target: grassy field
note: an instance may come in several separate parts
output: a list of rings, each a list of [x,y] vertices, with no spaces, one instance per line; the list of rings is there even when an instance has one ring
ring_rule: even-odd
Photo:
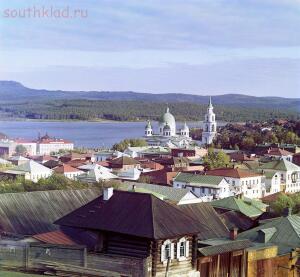
[[[1,271],[0,269],[0,277],[33,277],[44,276],[44,275],[28,274],[17,272],[5,271]]]

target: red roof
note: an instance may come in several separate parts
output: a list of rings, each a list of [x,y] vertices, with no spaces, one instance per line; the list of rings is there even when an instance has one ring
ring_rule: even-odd
[[[221,169],[216,169],[210,170],[206,172],[207,175],[218,176],[228,177],[233,178],[243,178],[252,177],[263,176],[260,174],[258,174],[250,171],[237,168],[219,168]]]
[[[63,144],[70,144],[74,142],[68,140],[62,139],[42,139],[35,141],[40,144],[58,144],[56,143]]]
[[[78,169],[71,166],[67,164],[62,164],[64,165],[61,165],[53,169],[56,173],[64,173],[77,172],[81,170],[78,170]]]
[[[271,148],[269,149],[268,149],[266,154],[264,155],[273,156],[285,156],[292,155],[294,154],[286,150],[279,148]]]
[[[76,243],[68,236],[61,231],[60,230],[56,230],[58,231],[54,231],[45,233],[38,234],[33,236],[31,236],[35,239],[45,243],[53,244],[72,245],[76,245]]]

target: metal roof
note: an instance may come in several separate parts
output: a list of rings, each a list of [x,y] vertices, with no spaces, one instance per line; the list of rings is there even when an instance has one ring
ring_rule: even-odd
[[[198,251],[201,255],[206,256],[212,256],[224,253],[229,252],[245,249],[253,245],[252,244],[248,239],[239,240],[219,239],[209,239],[211,240],[199,241],[200,245],[206,245],[206,246],[198,248]]]
[[[217,200],[211,202],[211,205],[215,207],[216,208],[220,208],[230,210],[238,211],[245,215],[249,217],[256,217],[260,215],[264,212],[262,208],[268,206],[261,203],[257,203],[258,200],[253,199],[249,201],[248,199],[246,200],[232,196],[230,197],[229,197]]]
[[[184,173],[180,172],[175,178],[174,181],[190,183],[201,185],[209,184],[210,185],[219,185],[219,184],[224,178],[225,177],[217,176],[204,175],[188,173]]]
[[[151,194],[122,191],[114,191],[112,197],[105,201],[102,196],[97,198],[67,215],[56,221],[56,224],[66,226],[90,230],[98,230],[123,234],[151,239],[163,239],[193,234],[197,234],[203,232],[208,232],[208,227],[180,210],[175,206],[159,199]]]
[[[144,183],[126,182],[122,182],[122,183],[118,185],[118,188],[122,190],[131,190],[135,185],[135,188],[139,189],[140,188],[145,189],[152,192],[157,193],[160,195],[163,195],[165,200],[170,200],[174,202],[180,202],[190,191],[187,189],[177,189],[172,187],[159,185]],[[196,195],[195,198],[197,198]]]
[[[19,193],[10,193],[0,194],[0,229],[6,232],[25,235],[30,235],[52,231],[57,229],[58,227],[53,224],[54,221],[60,218],[68,213],[94,199],[100,194],[99,190],[87,189],[81,190],[63,190],[43,191]]]
[[[269,220],[257,227],[244,232],[238,235],[238,238],[245,239],[249,239],[252,241],[259,242],[259,232],[264,232],[271,233],[271,237],[267,242],[273,243],[279,246],[281,253],[284,249],[300,247],[300,217],[297,215],[288,215],[290,216],[275,218]]]
[[[280,160],[272,161],[264,164],[259,167],[259,169],[271,170],[286,171],[300,171],[300,167],[295,164],[284,159],[282,159]]]

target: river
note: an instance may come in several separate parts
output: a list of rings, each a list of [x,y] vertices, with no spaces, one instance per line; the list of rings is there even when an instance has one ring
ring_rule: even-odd
[[[138,138],[143,136],[144,132],[145,122],[99,122],[77,121],[70,122],[60,121],[0,121],[0,132],[3,133],[12,138],[37,139],[39,132],[42,136],[46,133],[54,137],[68,139],[73,141],[76,147],[88,147],[92,148],[99,147],[110,147],[115,143],[127,138]],[[189,127],[202,127],[202,122],[189,122],[187,123]],[[152,125],[155,131],[157,127],[157,123],[153,121]],[[178,130],[183,124],[179,122],[177,125]],[[219,126],[225,124],[219,122]]]

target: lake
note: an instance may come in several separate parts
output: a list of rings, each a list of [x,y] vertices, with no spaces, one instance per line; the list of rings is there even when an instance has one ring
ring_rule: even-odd
[[[74,122],[56,121],[0,121],[0,132],[3,133],[12,138],[36,139],[39,133],[43,136],[46,132],[51,136],[72,140],[75,144],[76,147],[89,147],[93,148],[98,147],[110,147],[114,144],[126,138],[138,138],[143,136],[144,132],[145,122],[96,122],[78,121]],[[189,122],[187,123],[189,127],[202,127],[202,122]],[[157,127],[157,122],[152,122],[152,125],[155,131]],[[177,122],[177,128],[181,127],[184,123]],[[226,123],[218,123],[219,126]]]

